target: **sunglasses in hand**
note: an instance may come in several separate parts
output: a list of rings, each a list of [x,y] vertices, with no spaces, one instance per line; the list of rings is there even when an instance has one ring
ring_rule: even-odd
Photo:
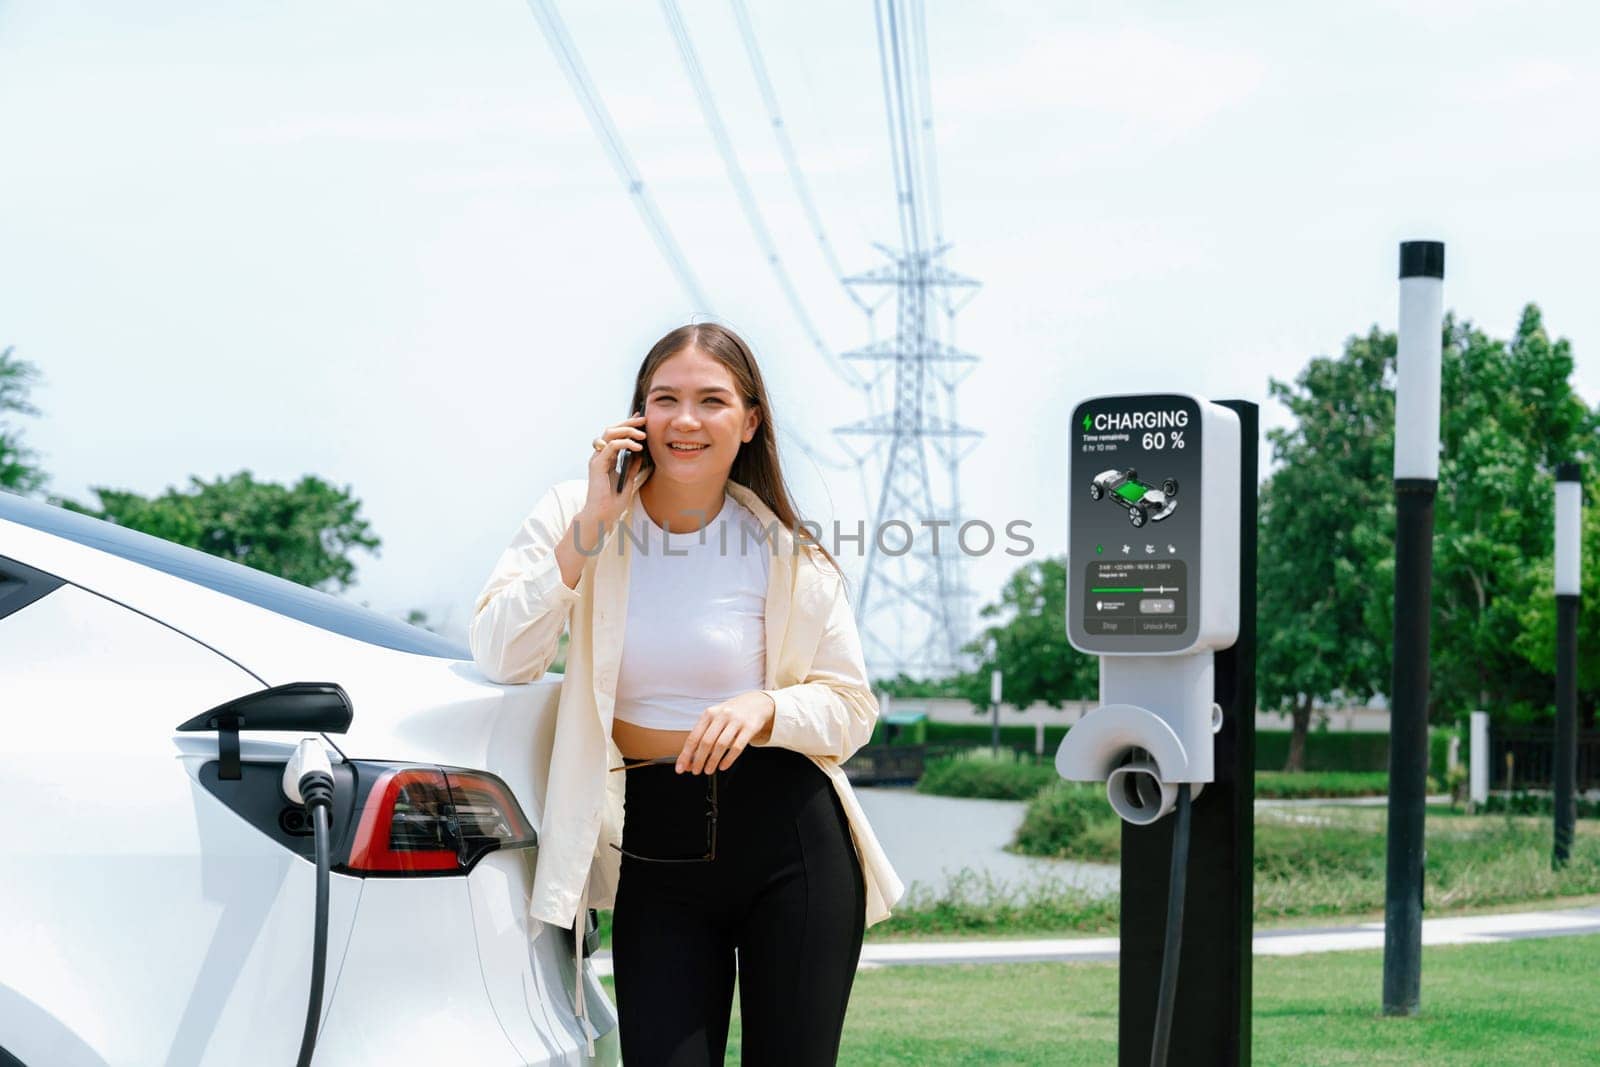
[[[718,812],[718,773],[707,774],[706,846],[703,855],[683,857],[653,857],[641,855],[627,850],[612,842],[611,846],[623,855],[639,861],[657,863],[692,863],[713,861],[716,857],[716,843]],[[612,772],[633,770],[644,767],[676,764],[678,756],[665,756],[651,759],[627,762],[617,767],[610,768]]]

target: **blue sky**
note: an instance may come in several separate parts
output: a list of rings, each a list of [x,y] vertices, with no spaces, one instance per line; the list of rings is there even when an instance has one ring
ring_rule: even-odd
[[[457,635],[496,555],[546,485],[582,473],[595,430],[623,415],[634,370],[651,340],[696,313],[713,312],[746,334],[762,358],[783,433],[818,442],[859,411],[809,347],[751,239],[655,3],[565,2],[559,10],[666,218],[716,307],[693,307],[657,254],[523,2],[0,3],[0,339],[44,371],[27,436],[66,495],[100,484],[146,492],[243,469],[286,482],[308,471],[353,488],[385,544],[379,557],[361,556],[355,598],[396,614],[418,606]],[[1593,297],[1600,180],[1600,17],[1591,5],[1469,2],[1289,4],[934,3],[927,25],[950,265],[985,282],[958,322],[957,342],[985,359],[960,391],[961,418],[987,435],[964,467],[964,510],[997,526],[1028,519],[1040,554],[1064,551],[1064,420],[1080,397],[1169,388],[1252,400],[1351,333],[1395,322],[1397,242],[1417,236],[1447,241],[1446,306],[1503,336],[1529,299],[1575,344],[1581,393],[1600,400],[1600,308]],[[835,246],[849,269],[872,267],[896,228],[870,4],[749,2],[788,124]],[[827,271],[788,184],[726,2],[683,0],[683,12],[767,221],[826,340],[838,350],[867,341],[866,323]],[[855,480],[816,469],[791,449],[788,474],[806,516],[852,524],[867,512]],[[991,598],[1017,560],[997,553],[972,567],[980,602]]]

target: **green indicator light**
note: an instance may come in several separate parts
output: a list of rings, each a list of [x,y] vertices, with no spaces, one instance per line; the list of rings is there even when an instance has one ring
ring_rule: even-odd
[[[1097,544],[1096,549],[1097,554],[1103,554],[1103,545]]]

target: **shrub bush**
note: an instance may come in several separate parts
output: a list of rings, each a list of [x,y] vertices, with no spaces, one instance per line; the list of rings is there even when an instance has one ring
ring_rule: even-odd
[[[929,761],[916,790],[927,794],[971,798],[1029,800],[1041,789],[1056,783],[1059,779],[1051,762],[1038,763],[1003,748],[998,754],[984,747]],[[1293,774],[1261,771],[1255,775],[1256,797],[1271,799],[1380,796],[1387,795],[1387,774],[1382,772],[1309,772]],[[1438,792],[1439,784],[1430,778],[1428,785],[1429,792]]]
[[[1070,858],[1087,861],[1114,862],[1120,854],[1120,821],[1110,807],[1102,785],[1058,781],[1032,796],[1014,839],[1013,850],[1030,855]]]
[[[1254,895],[1256,919],[1352,915],[1382,912],[1385,900],[1386,843],[1382,810],[1273,808],[1257,811],[1254,834]],[[1600,892],[1600,835],[1580,827],[1567,868],[1551,870],[1549,824],[1533,817],[1429,816],[1424,885],[1428,907],[1444,909],[1492,905]],[[1120,823],[1110,815],[1102,793],[1070,787],[1042,791],[1029,806],[1028,817],[1018,832],[1013,850],[1030,854],[1099,862],[1117,862],[1120,848]]]
[[[1051,763],[1036,763],[1005,748],[998,752],[985,748],[970,750],[951,757],[930,761],[916,787],[918,792],[938,795],[973,798],[1025,800],[1060,778]]]
[[[1260,819],[1255,824],[1254,864],[1257,880],[1302,879],[1343,875],[1375,878],[1380,886],[1385,882],[1386,840],[1362,826],[1301,824]]]
[[[989,745],[992,734],[991,723],[985,718],[980,721],[975,717],[971,723],[954,723],[931,721],[927,723],[927,739],[930,744],[958,744]],[[1001,745],[1032,752],[1036,742],[1036,731],[1034,725],[1003,722],[1007,712],[1003,710],[999,733]],[[1065,725],[1045,725],[1044,734],[1045,755],[1052,757],[1069,728]]]
[[[1575,840],[1571,865],[1559,871],[1551,870],[1549,829],[1530,820],[1430,818],[1427,827],[1424,885],[1426,907],[1441,909],[1484,906],[1593,893],[1600,888],[1600,836],[1585,834]],[[1257,919],[1379,913],[1384,908],[1386,847],[1380,826],[1294,825],[1257,817],[1255,898]]]
[[[1388,735],[1384,733],[1364,733],[1312,730],[1306,739],[1306,771],[1386,772],[1388,763]],[[976,719],[970,723],[928,722],[927,737],[929,744],[990,744],[991,724]],[[1291,733],[1283,730],[1256,730],[1256,766],[1257,770],[1280,771],[1286,762]],[[1449,738],[1458,732],[1455,727],[1435,727],[1430,729],[1429,774],[1442,781],[1446,772]],[[1001,745],[1032,752],[1035,744],[1035,728],[1031,725],[1010,723],[1000,726]],[[1045,757],[1053,757],[1068,729],[1064,724],[1044,727]]]
[[[964,868],[951,877],[944,889],[937,893],[920,883],[912,884],[887,921],[874,925],[867,933],[868,938],[885,939],[897,936],[960,933],[989,935],[1027,930],[1115,932],[1121,911],[1119,894],[1092,892],[1064,879],[1047,879],[1019,884],[1007,884],[986,873]]]
[[[1255,777],[1255,794],[1257,798],[1279,799],[1387,796],[1388,789],[1387,772],[1311,772],[1293,773],[1257,771]],[[1441,788],[1438,780],[1429,777],[1426,787],[1429,793],[1438,793]]]
[[[1311,772],[1293,773],[1258,770],[1255,775],[1255,795],[1259,798],[1288,799],[1312,797],[1354,797],[1387,795],[1387,772]]]
[[[1488,813],[1509,813],[1519,815],[1553,815],[1553,797],[1548,793],[1530,793],[1523,790],[1508,794],[1491,794],[1479,810]],[[1600,818],[1600,802],[1580,797],[1575,800],[1578,818]]]

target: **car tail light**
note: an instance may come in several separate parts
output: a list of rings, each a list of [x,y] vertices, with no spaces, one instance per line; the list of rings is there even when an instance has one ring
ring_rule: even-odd
[[[454,873],[469,869],[485,853],[501,848],[536,845],[536,835],[507,786],[491,774],[426,767],[400,767],[383,770],[364,799],[345,869],[354,872],[398,874],[435,872]]]

